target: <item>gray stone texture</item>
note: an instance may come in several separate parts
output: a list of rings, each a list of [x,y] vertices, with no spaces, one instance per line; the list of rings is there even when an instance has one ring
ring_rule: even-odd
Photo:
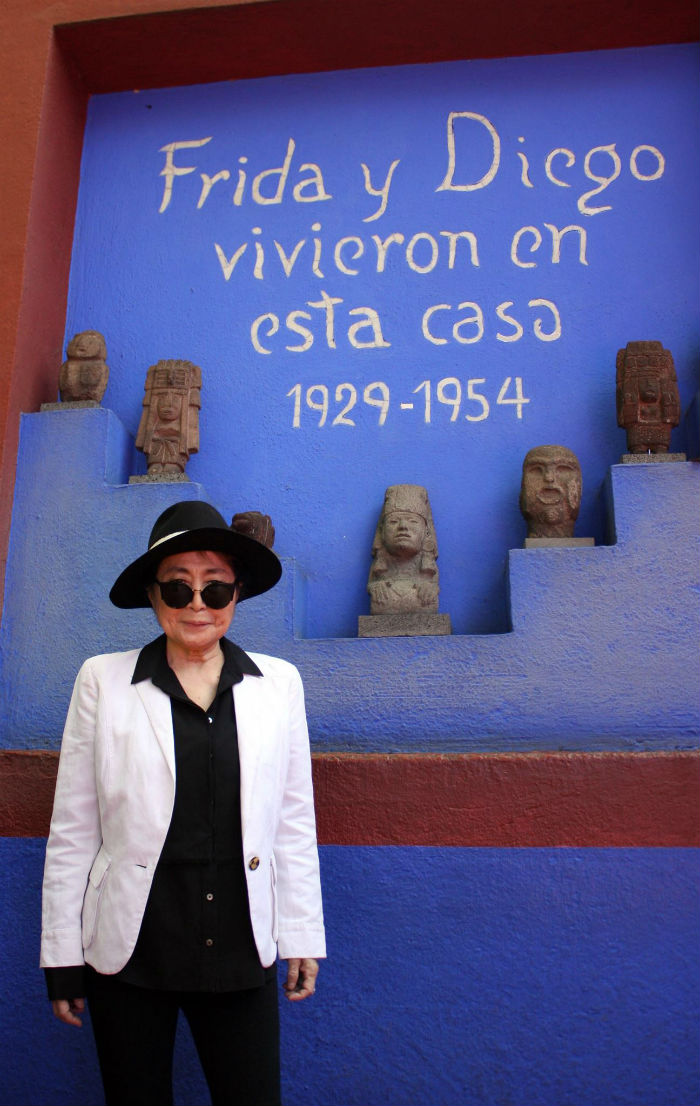
[[[621,456],[620,463],[625,464],[655,464],[669,462],[685,462],[687,458],[685,453],[628,453]]]
[[[450,615],[416,611],[399,613],[363,616],[358,616],[358,637],[386,637],[438,635],[442,636],[451,634]]]
[[[189,477],[184,473],[155,472],[157,473],[141,475],[134,475],[129,477],[129,484],[175,483],[182,482],[189,482]]]
[[[576,538],[572,537],[570,538],[526,538],[524,544],[524,548],[565,548],[588,547],[595,546],[595,539],[591,537],[584,537]]]
[[[40,412],[48,412],[98,408],[102,405],[96,400],[85,400],[81,401],[76,401],[56,402],[42,403],[40,406]]]

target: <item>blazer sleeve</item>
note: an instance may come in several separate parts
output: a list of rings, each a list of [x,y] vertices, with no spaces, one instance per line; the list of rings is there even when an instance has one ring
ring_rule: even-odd
[[[75,967],[84,963],[81,929],[82,907],[89,873],[101,844],[101,832],[95,772],[95,740],[99,686],[89,659],[82,667],[76,680],[67,717],[61,748],[52,819],[46,852],[42,904],[41,967]]]
[[[274,847],[276,865],[278,918],[278,951],[282,958],[325,957],[326,951],[314,809],[310,750],[301,679],[296,669],[290,666],[292,672],[289,694],[289,755],[280,817]]]

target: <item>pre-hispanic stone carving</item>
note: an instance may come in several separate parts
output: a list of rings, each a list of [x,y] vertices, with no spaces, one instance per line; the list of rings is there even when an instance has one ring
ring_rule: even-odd
[[[199,367],[186,360],[161,360],[149,368],[146,379],[142,414],[136,438],[136,446],[145,453],[148,461],[148,477],[183,475],[189,456],[199,450],[199,431],[198,418],[200,405],[201,371]]]
[[[543,445],[530,449],[523,461],[520,497],[520,508],[528,527],[528,538],[573,538],[575,522],[578,516],[581,501],[582,481],[580,464],[575,454],[567,448],[559,445]]]
[[[372,547],[373,560],[368,583],[372,614],[392,613],[417,610],[438,611],[438,593],[437,546],[430,507],[426,490],[416,485],[394,485],[386,490],[382,513],[376,529]]]
[[[628,451],[633,454],[668,452],[672,428],[678,425],[680,418],[680,400],[672,354],[658,341],[633,341],[617,353],[616,366],[616,393],[618,425],[626,430]]]
[[[387,488],[382,511],[372,545],[372,562],[367,589],[370,595],[370,617],[360,616],[359,634],[364,636],[450,633],[449,615],[437,615],[439,594],[437,560],[437,545],[431,510],[426,489],[416,485],[401,484]]]
[[[66,352],[67,360],[62,364],[59,375],[59,390],[62,403],[93,403],[99,405],[104,395],[108,383],[109,371],[106,361],[106,346],[104,336],[96,330],[86,330],[75,335],[68,344]]]
[[[271,550],[275,539],[275,529],[272,524],[270,516],[257,511],[252,510],[234,514],[231,524],[233,529],[263,544]]]

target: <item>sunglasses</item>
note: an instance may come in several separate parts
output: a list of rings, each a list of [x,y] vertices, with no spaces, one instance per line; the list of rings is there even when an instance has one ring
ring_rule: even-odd
[[[159,587],[162,600],[169,607],[175,609],[184,609],[192,600],[195,593],[199,594],[203,603],[209,608],[217,610],[223,609],[231,603],[238,586],[238,582],[230,583],[218,581],[209,582],[203,589],[193,589],[184,581],[175,579],[168,581],[154,581]]]

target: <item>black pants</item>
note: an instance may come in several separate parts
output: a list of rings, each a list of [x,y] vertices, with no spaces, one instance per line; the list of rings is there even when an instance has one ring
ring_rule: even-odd
[[[86,991],[104,1087],[107,1106],[173,1106],[172,1065],[178,1011],[182,1010],[188,1021],[214,1106],[280,1106],[279,1019],[276,977],[258,989],[225,993],[171,992],[138,987],[87,969]]]

